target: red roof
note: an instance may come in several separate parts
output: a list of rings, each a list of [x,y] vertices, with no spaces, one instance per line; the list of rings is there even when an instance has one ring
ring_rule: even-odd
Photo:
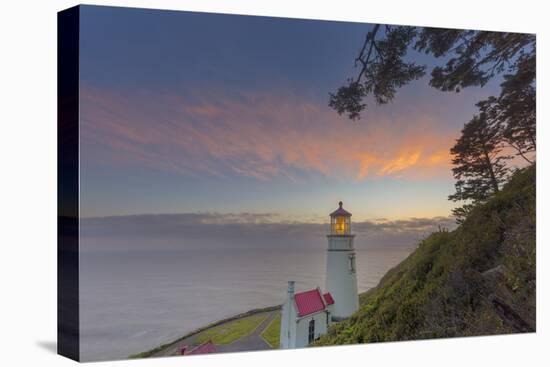
[[[342,201],[340,201],[339,204],[339,208],[335,211],[330,214],[330,217],[341,216],[351,217],[353,215],[347,211],[343,209],[342,205],[343,205]]]
[[[321,311],[323,311],[326,307],[319,289],[315,289],[295,294],[295,303],[297,307],[299,317],[305,316],[311,314]]]
[[[324,299],[326,304],[329,305],[330,305],[334,304],[334,300],[332,296],[328,291],[327,293],[323,294]]]
[[[215,346],[210,340],[188,351],[184,349],[182,354],[186,355],[201,354],[205,354],[218,352],[217,351]]]

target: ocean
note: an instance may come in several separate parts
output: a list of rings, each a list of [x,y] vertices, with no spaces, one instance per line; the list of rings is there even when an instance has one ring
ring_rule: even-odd
[[[153,348],[173,340],[195,329],[220,319],[252,309],[280,304],[285,300],[287,280],[295,280],[297,292],[319,286],[324,289],[326,254],[324,245],[317,248],[217,248],[165,250],[107,251],[82,252],[80,277],[81,355],[82,360],[118,359]],[[356,249],[359,293],[376,285],[384,274],[411,253],[412,248],[388,246],[381,248]]]

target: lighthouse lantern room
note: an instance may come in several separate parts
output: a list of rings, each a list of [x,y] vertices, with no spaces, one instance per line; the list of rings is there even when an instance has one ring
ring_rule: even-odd
[[[343,204],[341,200],[339,203],[339,207],[337,210],[330,214],[331,222],[331,235],[351,235],[351,214],[342,208]]]

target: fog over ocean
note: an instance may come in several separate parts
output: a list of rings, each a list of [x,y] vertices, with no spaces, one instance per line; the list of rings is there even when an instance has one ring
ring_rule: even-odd
[[[82,220],[80,287],[81,355],[83,360],[96,360],[124,358],[171,341],[195,329],[220,319],[252,309],[280,304],[285,300],[287,280],[295,280],[297,291],[320,287],[324,289],[327,245],[326,224],[298,223],[258,223],[237,221],[202,215],[162,215],[115,217]],[[389,222],[384,220],[352,224],[356,237],[358,289],[362,292],[376,285],[382,276],[414,250],[421,238],[441,225],[452,226],[450,218],[434,218]]]

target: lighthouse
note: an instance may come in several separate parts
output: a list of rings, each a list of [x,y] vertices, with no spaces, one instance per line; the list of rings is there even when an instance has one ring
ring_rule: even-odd
[[[332,321],[339,321],[348,317],[357,310],[359,304],[358,300],[356,266],[354,243],[354,239],[355,235],[351,233],[351,218],[352,214],[343,209],[343,204],[340,200],[339,208],[330,214],[330,232],[327,236],[328,241],[327,256],[326,281],[326,290],[331,294],[334,301],[334,307],[331,313],[331,317]]]
[[[326,333],[331,323],[346,319],[358,309],[358,300],[355,255],[353,243],[355,235],[351,234],[351,214],[343,209],[343,205],[340,200],[338,209],[331,214],[330,232],[327,236],[328,240],[326,278],[326,288],[324,294],[319,287],[295,293],[295,281],[288,281],[287,296],[281,308],[280,334],[280,348],[299,348],[309,345]]]

